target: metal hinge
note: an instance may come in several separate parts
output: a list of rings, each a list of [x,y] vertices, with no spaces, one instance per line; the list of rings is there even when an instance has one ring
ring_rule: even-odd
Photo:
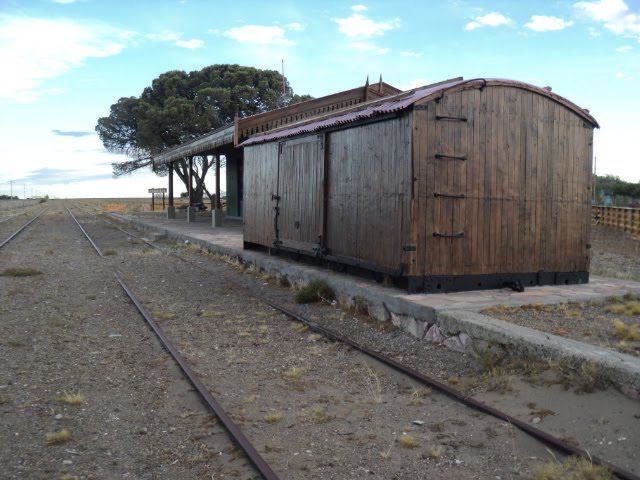
[[[414,245],[404,245],[403,247],[402,245],[402,250],[408,252],[412,251],[416,251],[416,246]]]
[[[435,158],[438,159],[449,159],[460,160],[464,161],[467,160],[467,156],[458,156],[439,154],[435,154]]]
[[[462,232],[463,233],[453,234],[448,234],[444,233],[434,232],[433,235],[434,237],[447,238],[464,238],[465,236],[466,235]]]
[[[465,198],[465,194],[449,194],[434,192],[434,197],[438,197],[455,198],[461,198],[459,199]]]
[[[469,120],[468,119],[464,117],[448,116],[436,115],[436,120],[452,120],[457,121],[466,122]]]
[[[271,194],[271,200],[279,201],[282,198],[279,195]]]

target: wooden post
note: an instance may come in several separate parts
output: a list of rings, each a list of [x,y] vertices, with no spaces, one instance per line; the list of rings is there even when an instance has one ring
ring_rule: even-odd
[[[193,176],[193,156],[189,156],[189,171],[188,190],[189,206],[193,206],[193,188],[192,184]]]
[[[163,211],[164,211],[166,207],[165,202],[165,193],[163,190],[162,195],[162,207]]]
[[[221,209],[220,190],[220,155],[218,152],[215,159],[215,174],[216,202],[215,209]]]
[[[173,207],[174,205],[174,200],[173,195],[174,197],[173,186],[174,164],[175,163],[171,162],[169,164],[169,169],[168,190],[168,203],[169,207]]]
[[[152,209],[151,210],[152,212],[155,211],[155,206],[154,202],[155,198],[155,193],[152,192],[151,194],[152,198],[152,202],[151,205]]]

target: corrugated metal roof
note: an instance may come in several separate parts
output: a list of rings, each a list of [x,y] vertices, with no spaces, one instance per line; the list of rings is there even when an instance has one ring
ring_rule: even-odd
[[[191,156],[204,154],[224,145],[233,145],[234,139],[234,125],[222,127],[208,134],[178,146],[172,148],[154,156],[153,161],[155,165],[165,164],[177,160],[183,159]]]
[[[540,88],[523,82],[499,79],[473,79],[471,80],[457,80],[420,88],[382,99],[362,104],[347,112],[330,115],[322,119],[318,119],[295,126],[286,127],[250,137],[239,146],[246,146],[314,132],[343,124],[351,123],[381,115],[397,112],[406,109],[418,101],[441,96],[448,90],[458,87],[474,88],[478,87],[483,88],[488,85],[502,85],[529,90],[548,97],[572,110],[593,125],[599,127],[597,121],[585,110],[579,107],[563,97],[553,93],[549,90]]]

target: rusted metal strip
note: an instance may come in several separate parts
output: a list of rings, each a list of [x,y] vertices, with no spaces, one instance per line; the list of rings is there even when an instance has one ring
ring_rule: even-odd
[[[434,197],[441,197],[452,198],[461,199],[465,198],[465,194],[451,194],[434,192]]]
[[[440,115],[436,115],[436,120],[450,120],[457,121],[466,122],[469,120],[465,117],[449,116]]]
[[[438,159],[449,159],[466,161],[467,160],[467,156],[458,156],[439,154],[435,154],[435,158]]]
[[[439,238],[465,238],[465,236],[464,232],[463,232],[456,234],[450,234],[437,232],[433,232],[433,236]]]
[[[41,212],[28,222],[21,227],[9,237],[2,242],[1,244],[0,242],[0,248],[2,248],[31,224],[37,220],[46,210],[44,210]]]
[[[68,207],[66,207],[69,213],[83,233],[87,239],[96,251],[99,256],[102,257],[104,256],[98,247],[91,238],[76,218]]]
[[[331,340],[343,343],[412,378],[441,392],[467,406],[481,412],[510,423],[534,438],[566,454],[575,455],[607,468],[619,478],[625,480],[640,480],[639,476],[607,461],[592,455],[587,451],[576,447],[556,437],[514,417],[468,396],[452,387],[398,362],[393,359],[375,351],[320,325],[300,315],[272,302],[264,297],[255,296],[273,308],[302,323],[314,331],[321,334]]]
[[[114,276],[129,298],[133,303],[141,315],[157,336],[165,349],[170,353],[185,375],[198,392],[211,411],[218,417],[232,437],[247,455],[256,468],[266,480],[279,480],[279,478],[239,428],[236,426],[228,415],[207,389],[172,343],[165,335],[137,298],[115,271]]]

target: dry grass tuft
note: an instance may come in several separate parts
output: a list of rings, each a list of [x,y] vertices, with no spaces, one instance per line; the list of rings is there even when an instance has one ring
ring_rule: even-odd
[[[267,423],[268,423],[272,424],[277,423],[282,420],[283,416],[283,414],[279,412],[275,412],[264,415],[263,420]]]
[[[305,367],[294,367],[282,373],[283,380],[291,381],[297,380],[309,371],[309,369]]]
[[[174,318],[175,316],[174,314],[161,312],[155,312],[154,311],[153,316],[156,320],[169,320]]]
[[[414,437],[410,435],[404,434],[398,438],[398,443],[405,448],[414,449],[412,448],[417,448],[419,445],[417,441]]]
[[[595,465],[591,462],[585,459],[570,456],[561,463],[554,461],[549,461],[537,469],[534,473],[533,480],[606,480],[613,479],[612,473],[604,467]]]
[[[330,416],[323,407],[312,407],[312,408],[304,410],[298,414],[298,418],[303,422],[308,423],[321,424],[329,422],[331,418]]]
[[[382,389],[379,377],[379,373],[372,369],[371,369],[369,365],[365,363],[365,382],[366,388],[370,398],[370,401],[375,404],[380,404],[383,402],[382,395]]]
[[[19,277],[33,276],[42,274],[42,272],[36,269],[28,267],[11,267],[7,268],[0,273],[0,276]]]
[[[636,341],[640,340],[640,325],[636,324],[634,325],[630,325],[616,318],[613,322],[614,333],[616,337],[623,341]]]
[[[66,391],[60,399],[62,402],[68,405],[74,406],[81,405],[84,401],[84,397],[82,394],[78,393],[72,394],[74,393],[68,393]]]
[[[307,339],[310,342],[316,342],[323,339],[324,338],[322,335],[314,333],[308,336]]]
[[[322,280],[313,280],[303,287],[296,291],[294,298],[297,303],[313,303],[321,301],[330,301],[335,299],[335,291],[330,287],[326,281]]]
[[[443,456],[444,452],[444,448],[441,446],[434,446],[429,449],[428,454],[429,458],[434,459],[439,459]]]
[[[103,251],[103,256],[114,256],[118,253],[116,251],[111,249],[106,249],[108,250]]]
[[[61,430],[56,432],[48,433],[46,435],[46,445],[54,445],[66,443],[72,439],[72,432],[66,429]]]

